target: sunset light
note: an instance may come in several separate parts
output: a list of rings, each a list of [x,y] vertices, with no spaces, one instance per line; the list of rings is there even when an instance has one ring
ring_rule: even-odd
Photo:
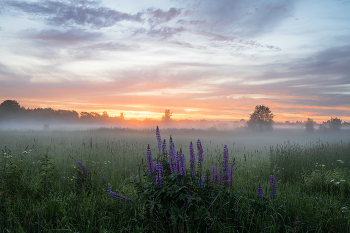
[[[35,0],[3,0],[0,4],[0,101],[15,100],[24,108],[48,108],[102,113],[106,111],[112,117],[124,114],[125,119],[149,119],[160,120],[166,109],[170,109],[174,120],[248,120],[256,105],[268,105],[275,115],[275,121],[305,121],[308,117],[319,123],[337,117],[350,122],[350,86],[349,1],[323,1],[313,4],[307,1],[231,1],[120,1],[104,0],[100,1],[74,0],[57,1]]]

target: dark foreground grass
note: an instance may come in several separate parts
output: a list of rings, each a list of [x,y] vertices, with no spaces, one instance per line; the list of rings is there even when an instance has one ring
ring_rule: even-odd
[[[164,171],[162,188],[158,186],[154,176],[147,174],[147,164],[139,164],[140,170],[135,169],[136,179],[129,178],[114,184],[104,176],[107,162],[86,160],[82,161],[87,171],[86,175],[73,158],[69,167],[63,170],[48,153],[41,154],[39,159],[11,153],[9,149],[3,148],[0,169],[1,180],[0,187],[0,232],[350,232],[349,173],[349,159],[350,143],[341,142],[332,144],[320,142],[313,144],[301,145],[288,143],[270,149],[269,158],[253,163],[255,167],[248,162],[234,170],[234,184],[230,187],[215,185],[204,181],[202,186],[198,186],[198,177],[193,177],[188,170],[186,176]],[[132,199],[132,203],[112,197],[107,191],[110,181],[113,191]],[[277,198],[271,198],[272,193],[270,188],[269,175],[274,175],[277,180]],[[263,198],[258,197],[257,189],[259,182],[263,188]],[[163,164],[165,171],[167,165],[164,159]],[[217,162],[221,167],[222,157]],[[154,163],[157,157],[154,152]]]

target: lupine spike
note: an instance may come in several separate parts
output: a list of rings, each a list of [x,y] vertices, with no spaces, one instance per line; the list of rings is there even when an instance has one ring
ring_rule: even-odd
[[[202,173],[202,169],[203,155],[203,151],[201,143],[201,142],[198,138],[197,142],[198,156],[198,176],[200,176],[201,178]]]
[[[158,148],[160,148],[162,143],[161,137],[160,134],[159,128],[157,125],[156,132],[156,136],[158,144]]]
[[[272,193],[272,194],[271,198],[274,199],[276,198],[277,194],[276,180],[274,175],[270,175],[270,186]]]
[[[190,149],[189,147],[190,153],[190,169],[192,173],[192,178],[195,174],[196,168],[196,162],[195,155],[192,142],[190,144]]]
[[[166,140],[164,139],[162,146],[162,153],[166,155],[167,155],[166,144]]]
[[[84,177],[85,176],[87,176],[87,170],[84,165],[83,163],[82,163],[78,160],[76,161],[80,168],[82,169]]]
[[[111,197],[124,201],[129,202],[127,203],[133,204],[133,201],[131,199],[124,196],[116,193],[111,190],[111,186],[109,183],[108,186],[107,191]]]
[[[260,182],[257,189],[257,193],[258,197],[262,198],[263,196],[263,190],[261,185]]]
[[[161,188],[162,186],[162,179],[163,167],[161,163],[159,161],[156,165],[156,183],[158,188]]]

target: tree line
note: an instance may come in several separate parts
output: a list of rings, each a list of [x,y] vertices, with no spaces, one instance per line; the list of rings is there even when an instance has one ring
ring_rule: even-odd
[[[6,100],[0,104],[0,120],[43,120],[45,124],[45,120],[55,121],[62,122],[70,122],[74,123],[78,122],[103,122],[109,120],[120,121],[124,120],[124,116],[122,112],[119,117],[110,117],[105,110],[102,114],[95,112],[81,112],[80,114],[74,110],[55,110],[51,108],[25,108],[21,106],[16,100]]]
[[[250,115],[250,119],[247,122],[247,128],[253,131],[270,131],[273,129],[274,119],[273,121],[274,115],[269,108],[269,107],[262,105],[257,105],[254,112]],[[318,130],[321,131],[336,131],[341,129],[342,125],[342,120],[336,117],[335,118],[331,117],[331,119],[326,122],[324,122],[320,125]],[[306,132],[311,132],[315,131],[315,126],[316,122],[313,119],[309,118],[304,122]]]
[[[18,121],[25,120],[42,121],[42,123],[47,124],[51,121],[55,121],[63,123],[69,123],[67,122],[75,123],[79,122],[84,123],[101,123],[105,122],[114,123],[119,123],[124,121],[124,114],[122,113],[117,117],[110,117],[105,110],[102,114],[95,112],[81,112],[80,114],[74,110],[55,110],[51,108],[35,108],[31,109],[22,107],[16,100],[6,100],[0,104],[0,121]],[[246,123],[246,129],[253,131],[269,131],[273,130],[274,120],[273,121],[274,116],[269,107],[262,105],[257,105],[253,113],[251,114],[249,119]],[[332,118],[326,122],[323,122],[319,127],[318,131],[331,131],[340,130],[342,126],[342,120],[336,117]],[[316,123],[313,119],[309,118],[302,123],[297,121],[298,124],[304,124],[306,132],[314,132]],[[172,121],[172,113],[170,109],[166,109],[161,119],[164,123]],[[145,121],[150,120],[146,118]]]

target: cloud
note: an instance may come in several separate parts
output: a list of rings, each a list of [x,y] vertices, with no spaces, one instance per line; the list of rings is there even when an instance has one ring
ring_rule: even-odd
[[[239,37],[244,39],[257,36],[268,32],[277,26],[285,19],[293,14],[294,6],[295,2],[291,2],[287,0],[281,0],[261,1],[255,0],[247,2],[238,0],[217,0],[215,1],[201,1],[192,12],[188,15],[188,19],[179,19],[176,23],[189,26],[198,31],[205,31],[217,34],[224,34],[228,37]],[[192,2],[196,3],[197,1],[193,0]]]
[[[103,34],[98,32],[89,32],[85,30],[80,29],[76,28],[78,29],[71,29],[64,31],[62,31],[54,29],[48,29],[39,31],[39,32],[35,30],[27,30],[21,34],[23,35],[21,36],[27,37],[26,38],[35,40],[51,42],[57,44],[73,44],[80,43],[86,41],[94,41],[101,38]]]
[[[98,43],[89,45],[81,48],[81,49],[85,50],[102,51],[129,51],[134,50],[139,48],[139,46],[135,45],[131,45],[123,43],[110,42],[106,42],[104,43]]]
[[[10,0],[4,3],[6,6],[18,11],[27,13],[32,17],[42,18],[52,25],[57,26],[89,26],[93,28],[100,28],[112,26],[121,21],[143,22],[141,17],[143,13],[140,12],[134,15],[121,12],[102,6],[99,1],[47,1],[43,0],[35,2],[17,1]]]
[[[180,16],[182,12],[181,13],[181,9],[178,9],[173,7],[168,10],[169,11],[164,11],[160,9],[155,10],[151,8],[147,9],[147,14],[151,16],[150,17],[148,20],[148,21],[152,28],[153,27],[159,24],[167,22],[175,18]]]
[[[0,81],[2,82],[1,86],[4,87],[5,87],[5,82],[8,80],[16,80],[17,82],[22,81],[29,77],[28,75],[24,75],[18,74],[10,68],[7,66],[1,63],[0,64]]]
[[[155,37],[160,37],[164,39],[171,37],[176,34],[179,33],[186,31],[186,29],[182,27],[173,28],[171,27],[165,26],[158,29],[151,29],[148,31],[148,35]]]

